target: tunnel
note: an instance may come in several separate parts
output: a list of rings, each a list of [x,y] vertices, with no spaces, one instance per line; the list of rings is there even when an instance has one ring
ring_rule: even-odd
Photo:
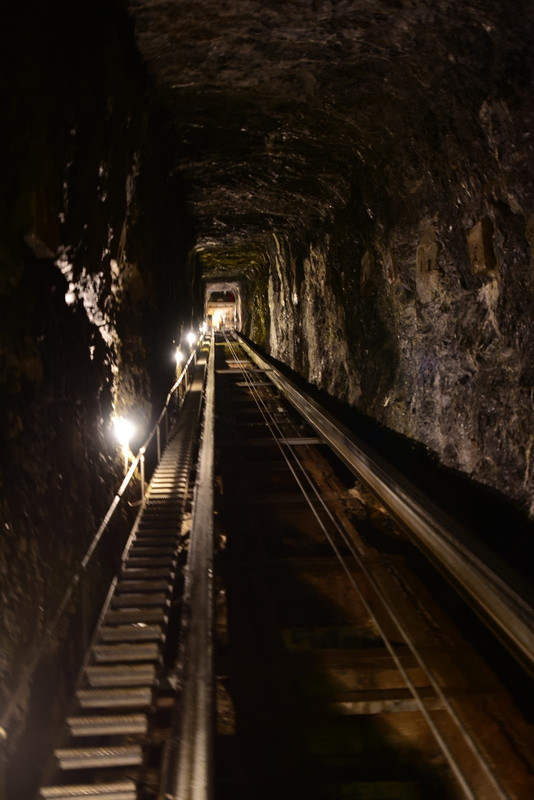
[[[1,264],[0,797],[5,800],[70,797],[135,798],[317,797],[322,800],[533,797],[534,529],[534,4],[529,0],[270,0],[76,0],[28,1],[6,7],[2,29]],[[101,740],[102,773],[94,777],[82,752],[97,753],[86,732],[64,757],[74,764],[59,781],[51,777],[61,758],[82,669],[104,676],[88,659],[103,625],[128,551],[167,491],[180,491],[179,541],[157,536],[160,548],[175,548],[164,608],[169,664],[186,663],[184,607],[200,627],[212,619],[211,718],[210,791],[193,796],[156,776],[155,742]],[[179,729],[190,696],[159,653],[158,691],[148,723],[169,770],[185,750]],[[214,608],[191,598],[194,519],[202,516],[201,488],[211,485],[214,562],[197,570],[213,579]],[[430,683],[420,683],[422,665],[381,618],[360,581],[376,584],[435,663]],[[465,764],[446,736],[433,730],[449,710],[469,744]],[[287,487],[294,478],[326,493],[326,523],[312,497],[305,509]],[[138,761],[104,764],[103,749],[135,747]],[[331,526],[351,539],[327,549],[315,527]],[[206,482],[200,460],[211,441],[213,476]],[[165,582],[157,571],[144,576],[157,595]],[[132,572],[132,597],[145,589]],[[392,679],[391,657],[404,677]],[[151,626],[153,611],[134,624]],[[297,458],[308,477],[294,476]],[[128,772],[141,763],[144,777]],[[334,550],[346,566],[333,566]]]

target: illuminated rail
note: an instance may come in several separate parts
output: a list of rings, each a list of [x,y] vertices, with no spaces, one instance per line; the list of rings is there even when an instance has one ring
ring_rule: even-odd
[[[242,347],[259,367],[269,370],[268,375],[284,396],[364,484],[376,495],[391,514],[465,595],[469,597],[507,645],[530,671],[534,673],[534,608],[530,600],[519,595],[514,586],[522,585],[521,579],[515,575],[467,531],[449,518],[396,470],[277,369],[237,334]]]

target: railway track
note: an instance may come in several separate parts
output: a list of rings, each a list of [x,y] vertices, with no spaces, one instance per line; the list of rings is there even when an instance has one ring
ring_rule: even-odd
[[[180,417],[148,488],[145,505],[125,550],[121,572],[113,583],[81,675],[74,704],[40,797],[114,800],[222,800],[304,797],[325,800],[422,800],[426,798],[525,799],[534,797],[532,729],[501,683],[441,607],[440,595],[419,580],[420,553],[386,510],[328,446],[320,428],[296,410],[271,367],[233,334],[218,334],[201,353]],[[203,407],[203,423],[198,462],[193,459]]]
[[[531,730],[500,683],[440,607],[439,602],[420,581],[409,554],[414,547],[384,509],[346,469],[271,380],[273,369],[228,334],[217,348],[218,437],[220,481],[218,528],[226,546],[219,556],[218,698],[219,702],[216,785],[218,796],[345,798],[400,800],[404,798],[525,798],[534,796]]]

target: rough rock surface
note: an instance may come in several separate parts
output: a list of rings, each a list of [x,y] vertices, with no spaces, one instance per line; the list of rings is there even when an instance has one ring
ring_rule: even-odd
[[[191,292],[183,268],[187,249],[185,217],[176,180],[169,178],[165,117],[150,98],[150,85],[123,12],[108,3],[26,3],[11,12],[1,32],[3,117],[0,152],[4,158],[0,191],[0,361],[1,416],[0,421],[0,709],[28,679],[33,657],[47,639],[41,666],[17,698],[18,708],[7,724],[10,772],[7,796],[23,798],[30,792],[46,745],[68,694],[84,647],[83,628],[89,629],[104,596],[127,528],[115,526],[96,554],[87,583],[84,610],[76,593],[60,632],[67,641],[59,660],[55,638],[45,637],[46,628],[122,477],[121,453],[110,432],[111,412],[135,414],[141,435],[173,378],[172,343]]]
[[[1,418],[0,591],[0,701],[8,697],[25,673],[66,582],[97,525],[121,470],[119,455],[109,438],[109,414],[135,410],[145,422],[171,379],[170,347],[204,297],[200,279],[239,281],[246,333],[325,391],[433,450],[443,462],[505,493],[525,509],[533,506],[534,292],[533,69],[534,7],[532,0],[316,0],[116,0],[32,2],[13,7],[1,32],[3,112],[0,148],[4,161],[0,191]],[[37,742],[46,742],[66,697],[47,691],[75,673],[83,638],[73,637],[60,662],[52,644],[38,677],[24,696],[9,741],[20,745],[12,764],[13,797],[27,797],[40,767]],[[96,576],[86,612],[75,615],[70,631],[94,616],[106,575]],[[119,540],[94,563],[111,572]],[[148,81],[126,15],[152,77]]]
[[[511,496],[525,508],[532,505],[534,295],[532,142],[534,118],[532,84],[533,3],[459,2],[452,0],[361,0],[277,3],[167,0],[133,0],[129,4],[141,48],[171,112],[180,149],[175,168],[189,186],[189,202],[198,227],[197,258],[207,277],[248,275],[254,304],[248,330],[253,337],[312,381],[394,429],[429,446],[443,462]]]

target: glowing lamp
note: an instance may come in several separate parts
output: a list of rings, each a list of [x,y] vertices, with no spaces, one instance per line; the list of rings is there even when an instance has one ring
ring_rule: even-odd
[[[124,474],[126,474],[128,469],[129,451],[129,443],[132,436],[135,431],[135,428],[132,422],[123,417],[117,417],[113,421],[115,435],[119,443],[122,445],[124,457]]]
[[[178,365],[181,364],[184,358],[184,354],[182,352],[179,348],[176,348],[175,355],[176,364]]]
[[[194,332],[190,331],[187,335],[186,339],[189,346],[189,347],[193,347],[197,340],[197,338]]]
[[[113,422],[115,435],[119,443],[123,445],[128,445],[131,438],[135,430],[134,425],[127,419],[121,416],[122,417],[115,418]]]
[[[207,330],[207,323],[205,322],[204,321],[201,327],[202,334],[206,334]]]

